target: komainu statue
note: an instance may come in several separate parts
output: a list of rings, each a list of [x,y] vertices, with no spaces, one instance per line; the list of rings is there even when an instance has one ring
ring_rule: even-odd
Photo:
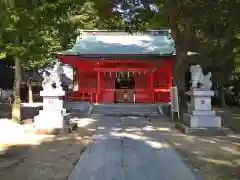
[[[200,65],[192,65],[190,68],[191,75],[191,79],[192,89],[199,89],[210,90],[212,86],[212,80],[211,82],[212,73],[210,72],[206,75],[204,76],[202,69]]]
[[[42,82],[43,91],[61,90],[62,90],[61,83],[61,79],[63,72],[63,70],[60,64],[60,62],[57,62],[54,67],[52,71],[50,72],[44,72],[43,75],[44,80]]]

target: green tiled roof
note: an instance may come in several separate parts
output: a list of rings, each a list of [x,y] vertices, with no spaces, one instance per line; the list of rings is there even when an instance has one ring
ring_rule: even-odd
[[[149,54],[154,55],[176,55],[175,45],[173,40],[168,30],[161,31],[157,31],[153,33],[129,34],[121,32],[103,32],[99,31],[95,32],[88,32],[84,33],[80,36],[78,36],[75,44],[73,48],[69,50],[58,53],[58,54],[63,55],[71,55],[94,54],[109,54],[107,55],[124,54],[134,55],[138,54],[143,55]]]

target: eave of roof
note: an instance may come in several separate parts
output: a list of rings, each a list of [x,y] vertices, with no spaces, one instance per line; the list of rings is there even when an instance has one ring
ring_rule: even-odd
[[[57,57],[62,56],[74,56],[79,58],[79,60],[97,60],[102,59],[100,60],[109,59],[114,59],[118,58],[123,59],[131,59],[142,60],[151,59],[151,60],[163,58],[170,58],[176,55],[174,54],[155,54],[84,54],[72,53],[72,54],[61,52],[56,54]]]

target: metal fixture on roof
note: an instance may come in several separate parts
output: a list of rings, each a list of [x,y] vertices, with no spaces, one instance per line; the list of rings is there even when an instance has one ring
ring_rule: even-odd
[[[188,51],[187,54],[187,56],[199,55],[201,53],[193,52]]]

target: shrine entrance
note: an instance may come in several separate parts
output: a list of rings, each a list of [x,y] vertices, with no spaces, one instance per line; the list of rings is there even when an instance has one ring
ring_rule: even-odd
[[[115,88],[115,97],[114,99],[115,103],[122,103],[120,102],[129,103],[135,103],[135,83],[134,76],[132,72],[128,72],[126,71],[124,72],[118,72],[116,73]]]
[[[160,59],[158,62],[162,64],[157,68],[144,67],[140,68],[138,64],[143,63],[143,61],[139,61],[135,60],[136,64],[135,67],[129,67],[121,68],[117,66],[114,68],[102,67],[98,67],[98,61],[78,61],[76,57],[76,61],[80,64],[78,68],[77,65],[74,72],[74,78],[73,83],[74,87],[72,92],[67,93],[65,99],[72,101],[87,101],[91,103],[153,103],[170,102],[170,88],[172,85],[172,66],[173,60],[169,59]],[[101,62],[107,66],[110,62],[103,60]],[[114,64],[115,60],[110,61]],[[152,61],[149,61],[150,66]],[[126,65],[126,60],[124,60],[124,61]],[[118,61],[119,64],[122,63]],[[147,66],[147,63],[144,64]]]

